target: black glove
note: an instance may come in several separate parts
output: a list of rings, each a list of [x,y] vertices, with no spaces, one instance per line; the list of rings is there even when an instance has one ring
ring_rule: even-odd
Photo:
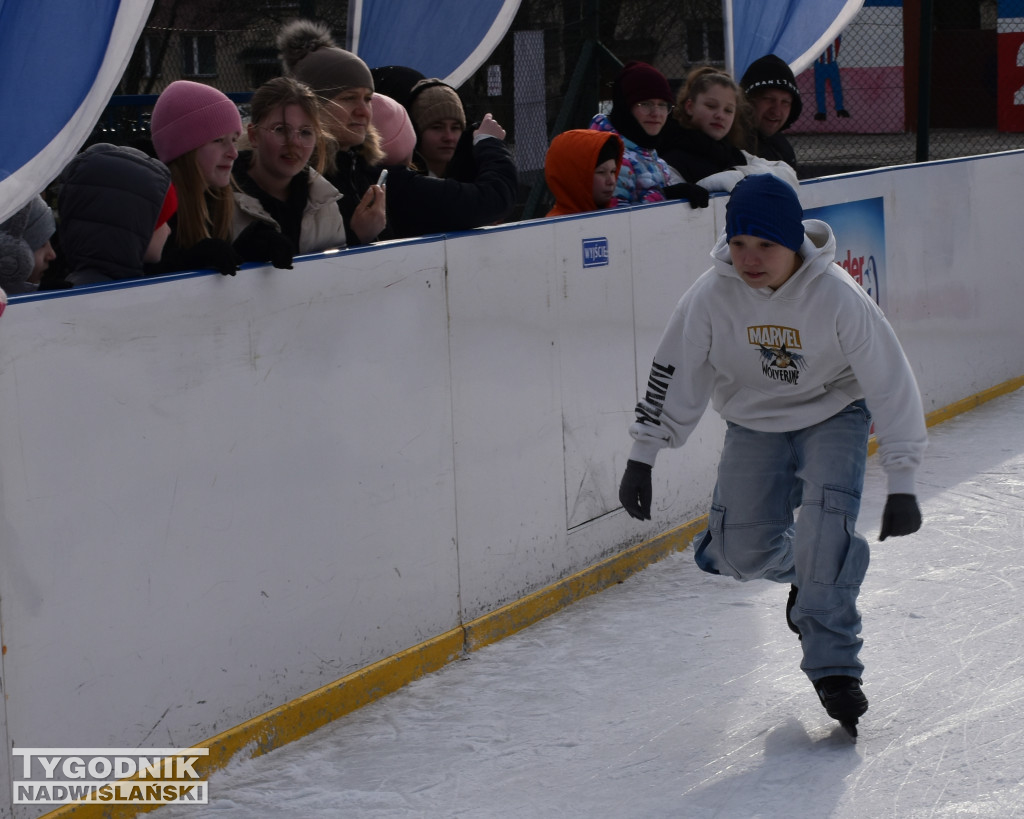
[[[883,513],[879,540],[883,541],[890,536],[905,536],[918,531],[922,523],[921,513],[914,494],[889,494]]]
[[[181,252],[181,261],[184,265],[183,269],[213,269],[218,271],[223,275],[235,275],[242,260],[229,242],[214,238],[204,238],[190,248]]]
[[[295,250],[291,240],[269,223],[257,220],[248,225],[234,241],[234,248],[246,262],[270,262],[277,269],[292,269],[292,263]]]
[[[650,465],[633,460],[628,460],[619,488],[619,500],[624,509],[631,517],[641,520],[651,520],[650,510],[652,498],[652,483],[651,479],[652,469]]]
[[[688,200],[692,209],[709,207],[709,191],[701,186],[691,183],[683,182],[662,188],[662,192],[666,199],[673,200],[684,199]]]
[[[463,183],[477,183],[478,168],[475,156],[474,135],[481,122],[477,121],[467,125],[458,142],[454,153],[446,169],[445,178],[451,178]]]

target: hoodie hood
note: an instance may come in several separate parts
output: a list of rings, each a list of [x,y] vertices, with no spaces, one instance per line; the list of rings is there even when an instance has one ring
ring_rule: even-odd
[[[613,132],[578,129],[559,134],[552,141],[545,159],[545,180],[556,200],[555,205],[546,216],[557,216],[592,211],[597,209],[593,196],[593,180],[598,157],[603,147],[610,139],[619,142],[616,163],[616,175],[621,167],[623,152],[622,142]]]
[[[836,242],[831,227],[825,222],[815,219],[807,219],[803,221],[805,234],[803,242],[798,252],[802,259],[801,265],[785,284],[774,292],[768,288],[751,289],[751,292],[767,299],[785,299],[799,297],[813,280],[824,273],[834,261]],[[743,281],[732,264],[730,250],[724,229],[710,254],[715,262],[714,268],[719,275]]]
[[[144,257],[158,220],[171,180],[170,170],[161,162],[131,147],[99,143],[78,154],[63,170],[57,211],[60,217],[60,239],[71,273],[67,279],[76,284],[82,284],[141,277],[144,269]]]

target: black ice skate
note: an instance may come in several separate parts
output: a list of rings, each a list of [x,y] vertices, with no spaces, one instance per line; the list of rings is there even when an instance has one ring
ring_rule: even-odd
[[[794,623],[791,616],[791,612],[796,602],[798,591],[796,586],[791,584],[791,586],[786,606],[786,616],[787,624],[790,630],[797,634],[798,638],[802,641],[802,636],[799,630]]]
[[[858,718],[868,710],[868,701],[861,689],[861,681],[855,677],[837,675],[825,677],[815,681],[814,685],[822,704],[830,717],[837,720],[854,740],[858,734],[857,730]]]

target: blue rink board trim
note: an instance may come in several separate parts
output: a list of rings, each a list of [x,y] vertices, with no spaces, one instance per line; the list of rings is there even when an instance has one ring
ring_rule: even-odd
[[[368,245],[345,249],[339,254],[351,254],[371,252],[381,247],[388,247],[397,244],[424,244],[442,241],[457,241],[461,238],[480,236],[483,232],[492,233],[515,231],[530,228],[541,222],[555,222],[599,217],[615,213],[630,213],[641,209],[664,207],[689,207],[685,201],[674,200],[546,218],[541,218],[457,232],[432,234],[388,243],[383,245]],[[67,297],[108,290],[112,290],[151,285],[200,276],[220,276],[216,271],[203,270],[136,279],[120,282],[60,290],[10,296],[8,304]],[[850,179],[915,168],[978,161],[991,157],[1019,154],[1024,155],[1024,148],[988,154],[945,159],[878,168],[804,180],[800,183],[802,187],[840,178]],[[338,254],[315,254],[296,258],[301,262]],[[267,267],[263,264],[247,263],[239,269],[244,270]],[[728,195],[723,193],[712,193],[711,200]]]
[[[186,271],[114,282],[81,286],[65,289],[14,295],[9,297],[9,304],[69,297],[106,291],[127,289],[201,277],[222,276],[218,271],[205,269],[194,271]],[[327,252],[297,256],[294,260],[300,263],[332,257],[340,257],[344,254],[362,254],[389,245],[365,245],[334,252]],[[408,240],[399,240],[391,244],[428,244],[446,240],[446,236],[442,234],[435,234]],[[246,263],[240,266],[239,272],[257,269],[264,269],[270,267],[269,263]],[[283,276],[293,271],[281,271]]]

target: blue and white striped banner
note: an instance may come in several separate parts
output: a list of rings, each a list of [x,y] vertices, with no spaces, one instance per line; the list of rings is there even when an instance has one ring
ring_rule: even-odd
[[[6,219],[53,180],[84,143],[100,117],[124,71],[149,14],[153,0],[0,0],[0,111],[4,112],[6,126],[0,130],[0,222]]]
[[[850,22],[864,4],[864,0],[723,0],[723,11],[726,33],[726,52],[727,68],[734,77],[740,78],[754,60],[771,53],[783,59],[797,75],[806,69]]]
[[[427,77],[437,77],[457,88],[474,73],[490,55],[509,29],[521,0],[368,0],[350,0],[347,46],[372,68],[390,65],[400,65],[416,69]]]

